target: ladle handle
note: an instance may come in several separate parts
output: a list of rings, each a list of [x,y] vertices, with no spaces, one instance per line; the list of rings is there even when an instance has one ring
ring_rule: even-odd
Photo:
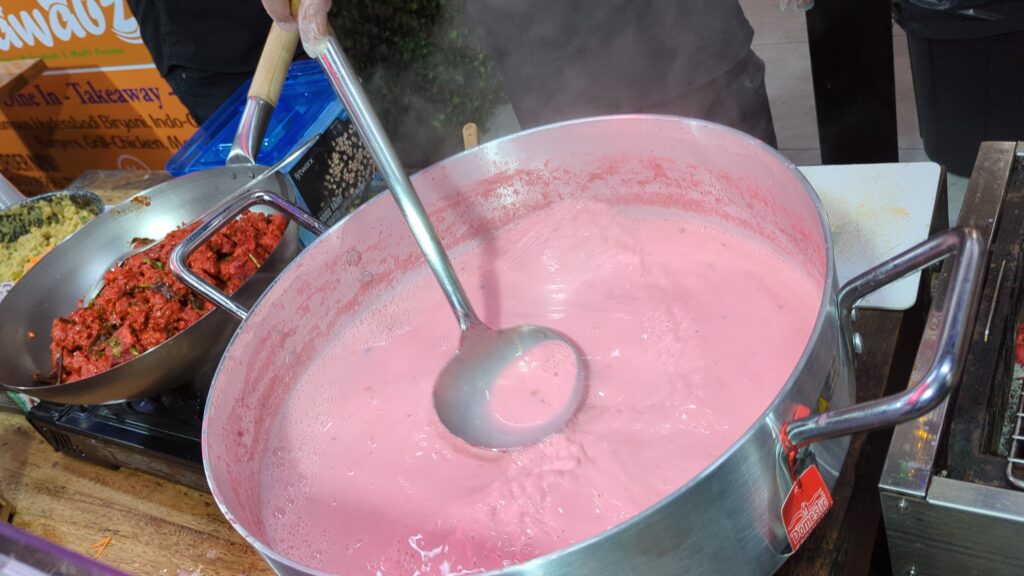
[[[263,190],[253,190],[230,197],[215,208],[204,218],[202,224],[177,245],[171,254],[169,265],[172,273],[185,285],[241,321],[248,316],[249,310],[226,294],[193,272],[187,265],[188,258],[218,231],[251,207],[257,205],[264,205],[274,208],[290,219],[296,222],[317,236],[322,235],[327,229],[322,223],[277,195]]]
[[[962,373],[980,296],[981,273],[985,255],[983,241],[976,230],[968,228],[955,228],[936,235],[882,264],[850,280],[839,292],[838,301],[841,331],[851,358],[855,357],[852,314],[854,305],[867,295],[906,276],[947,258],[954,258],[949,264],[949,281],[942,301],[932,306],[917,354],[927,369],[922,375],[915,370],[908,389],[902,393],[792,421],[783,427],[782,436],[783,450],[791,450],[813,442],[875,429],[885,428],[920,417],[934,409],[957,384]]]
[[[431,270],[438,281],[463,331],[472,326],[480,323],[436,233],[378,117],[348,60],[332,33],[310,50],[310,56],[317,58],[322,66],[337,94],[342,101],[378,167]]]

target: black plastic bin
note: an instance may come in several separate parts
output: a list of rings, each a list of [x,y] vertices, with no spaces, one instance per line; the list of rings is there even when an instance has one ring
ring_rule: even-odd
[[[955,174],[966,176],[970,174],[981,142],[995,140],[1024,140],[1024,1],[893,0],[894,19],[907,33],[921,135],[928,156]]]

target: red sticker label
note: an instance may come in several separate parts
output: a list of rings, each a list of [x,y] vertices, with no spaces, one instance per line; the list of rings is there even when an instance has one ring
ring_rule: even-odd
[[[832,506],[833,500],[821,474],[816,465],[812,465],[797,479],[789,493],[782,508],[782,518],[792,550],[796,551],[825,516]]]

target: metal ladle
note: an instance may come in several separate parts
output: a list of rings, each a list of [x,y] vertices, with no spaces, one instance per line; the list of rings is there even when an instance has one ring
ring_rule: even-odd
[[[563,427],[574,415],[584,400],[586,388],[586,370],[581,351],[568,337],[550,328],[531,325],[522,325],[497,331],[487,326],[475,313],[454,271],[441,243],[372,106],[333,33],[325,38],[310,52],[320,63],[374,159],[416,241],[450,305],[460,326],[461,336],[458,351],[441,372],[434,386],[434,405],[440,419],[449,431],[473,445],[494,449],[507,449],[534,443]],[[564,346],[562,357],[571,361],[571,369],[553,374],[565,379],[570,386],[568,396],[555,415],[543,421],[526,424],[509,422],[502,418],[491,404],[491,387],[502,373],[525,359],[527,354],[541,346]]]

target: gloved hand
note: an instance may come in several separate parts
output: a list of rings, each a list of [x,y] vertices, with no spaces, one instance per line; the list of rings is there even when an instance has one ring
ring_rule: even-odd
[[[291,0],[262,0],[264,7],[273,20],[279,24],[281,28],[293,32],[297,27],[300,33],[304,49],[312,57],[316,57],[320,51],[319,47],[324,39],[331,33],[327,18],[327,14],[331,7],[333,0],[302,0],[297,19],[291,12]]]
[[[290,0],[262,0],[263,6],[270,17],[283,29],[290,32],[298,29],[296,18],[291,13]]]

